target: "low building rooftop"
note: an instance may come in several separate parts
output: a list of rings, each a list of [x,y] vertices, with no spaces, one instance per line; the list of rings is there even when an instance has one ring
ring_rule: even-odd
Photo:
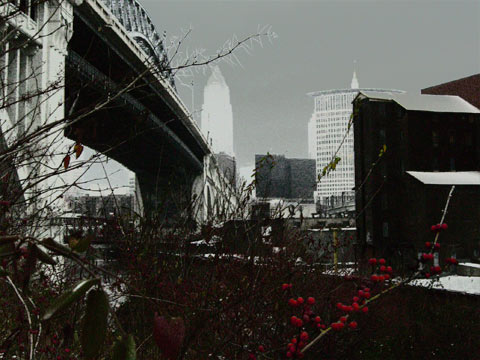
[[[459,96],[445,95],[431,95],[407,93],[379,92],[361,90],[354,101],[359,98],[367,98],[377,100],[393,101],[405,109],[412,111],[438,112],[445,113],[463,113],[480,114],[480,110],[463,99]]]
[[[411,171],[407,171],[407,173],[422,183],[428,185],[480,185],[480,172],[476,171],[447,172],[427,172]]]

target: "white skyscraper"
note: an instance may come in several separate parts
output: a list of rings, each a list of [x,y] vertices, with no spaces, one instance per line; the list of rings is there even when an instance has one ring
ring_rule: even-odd
[[[374,89],[360,89],[357,77],[354,71],[350,89],[328,90],[309,93],[314,99],[314,111],[308,125],[308,136],[309,156],[316,159],[316,168],[317,176],[332,159],[347,131],[349,120],[353,110],[352,101],[360,91],[393,92],[400,92],[396,90]],[[327,203],[327,198],[334,196],[354,196],[355,179],[354,174],[354,160],[353,127],[352,127],[337,155],[341,160],[334,171],[320,180],[317,185],[316,198],[323,204]]]
[[[204,89],[204,101],[201,116],[201,127],[202,131],[207,138],[212,147],[214,153],[219,153],[223,152],[234,157],[233,144],[233,119],[229,88],[226,83],[224,78],[218,66],[213,66],[211,74]]]

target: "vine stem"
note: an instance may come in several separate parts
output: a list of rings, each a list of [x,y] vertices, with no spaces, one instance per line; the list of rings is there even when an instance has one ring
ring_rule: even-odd
[[[397,283],[393,284],[389,287],[385,289],[371,298],[365,301],[365,302],[360,308],[360,309],[373,302],[377,300],[387,293],[411,281],[420,275],[420,271],[416,271],[415,273],[407,278],[402,280]],[[328,328],[324,330],[301,350],[301,353],[305,353],[314,345],[325,335],[333,329],[330,325]],[[452,185],[444,208],[440,223],[441,225],[444,222],[453,193],[455,189],[455,185]],[[434,244],[436,244],[438,240],[440,232],[437,232]],[[345,316],[348,320],[349,315]],[[430,250],[431,252],[434,250]]]
[[[29,331],[28,336],[29,342],[29,359],[32,360],[34,359],[33,344],[33,335],[30,331],[31,329],[32,331],[32,324],[30,312],[26,303],[21,295],[19,291],[9,276],[6,276],[6,278],[11,287],[12,287],[18,298],[20,300],[24,307],[27,315],[27,319],[29,324]]]

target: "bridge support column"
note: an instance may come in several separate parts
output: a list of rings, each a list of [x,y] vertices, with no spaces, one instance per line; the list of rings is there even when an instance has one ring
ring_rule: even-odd
[[[158,221],[173,224],[179,220],[186,220],[190,215],[192,200],[192,189],[194,180],[194,176],[182,175],[172,175],[160,176],[154,179],[147,175],[141,174],[137,174],[137,186],[141,195],[141,200],[143,204],[143,215],[147,218],[153,218]]]

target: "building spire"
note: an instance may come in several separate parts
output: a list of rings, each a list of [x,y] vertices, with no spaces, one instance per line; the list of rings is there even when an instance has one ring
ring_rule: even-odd
[[[359,88],[359,84],[356,73],[356,60],[354,60],[354,68],[353,75],[351,83],[351,89],[357,89]]]

